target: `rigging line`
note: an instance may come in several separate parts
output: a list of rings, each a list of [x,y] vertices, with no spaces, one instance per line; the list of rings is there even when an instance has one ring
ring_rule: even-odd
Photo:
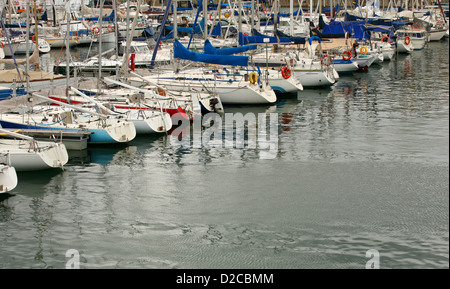
[[[20,82],[23,83],[23,82],[18,65],[17,66],[15,55],[14,57],[13,48],[12,50],[10,39],[4,24],[3,18],[0,12],[0,19],[2,27],[2,28],[5,32],[5,36],[7,40],[14,62],[18,75],[20,79]]]

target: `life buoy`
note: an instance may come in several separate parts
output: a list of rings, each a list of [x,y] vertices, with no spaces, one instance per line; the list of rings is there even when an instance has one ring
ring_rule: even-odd
[[[263,13],[267,15],[267,10],[265,9],[263,9]]]
[[[382,42],[386,42],[390,43],[390,37],[388,36],[383,36],[381,39]]]
[[[166,94],[165,90],[161,89],[163,88],[158,87],[157,90],[159,95],[164,96],[166,96]]]
[[[33,35],[31,40],[32,40],[33,43],[36,43],[35,39],[35,35]]]
[[[94,27],[93,30],[94,35],[95,34],[99,34],[100,32],[100,28],[98,27]]]
[[[5,36],[5,32],[2,28],[0,31],[0,37],[4,37]]]
[[[367,47],[363,46],[360,48],[360,52],[362,55],[366,55],[368,51]]]
[[[332,61],[330,57],[326,54],[324,55],[323,56],[321,60],[321,64],[322,66],[326,65],[324,66],[328,66],[330,65]]]
[[[410,43],[410,37],[408,36],[406,36],[404,40],[405,45],[409,45]]]
[[[230,13],[228,12],[227,12],[224,14],[226,18],[229,18],[230,17]]]
[[[108,26],[107,31],[110,32],[114,32],[115,31],[115,27],[111,24],[109,25]]]
[[[343,60],[347,61],[351,59],[352,55],[351,51],[349,50],[345,51],[344,51],[342,55]]]
[[[258,80],[258,77],[256,73],[255,72],[251,72],[253,73],[250,73],[249,78],[249,80],[251,84],[255,84]]]
[[[128,60],[129,64],[129,67],[131,71],[135,71],[135,55],[134,53],[132,54],[131,55]]]
[[[286,66],[282,68],[281,73],[284,79],[286,79],[290,78],[291,74],[291,69],[290,71],[289,67]]]

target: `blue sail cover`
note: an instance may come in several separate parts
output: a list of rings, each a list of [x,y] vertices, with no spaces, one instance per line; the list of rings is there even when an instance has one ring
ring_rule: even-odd
[[[249,45],[237,47],[217,49],[218,48],[213,47],[209,40],[205,41],[204,49],[204,53],[206,54],[221,55],[231,55],[240,53],[245,52],[251,50],[255,50],[257,49],[257,45]]]
[[[174,58],[183,59],[198,62],[213,64],[227,65],[236,66],[248,66],[248,62],[249,56],[239,56],[219,55],[203,54],[190,51],[186,48],[176,39],[174,42]]]
[[[261,43],[259,44],[268,43],[291,43],[291,39],[287,37],[283,37],[265,36],[247,36],[240,32],[239,35],[239,45],[247,45],[253,43]],[[267,39],[269,40],[264,40]]]
[[[345,38],[345,32],[348,32],[351,38],[360,39],[368,39],[369,35],[365,28],[366,22],[364,21],[339,21],[331,20],[329,24],[326,24],[322,32],[322,37],[327,38]]]
[[[115,15],[115,11],[113,10],[109,16],[103,17],[102,18],[102,22],[108,22],[110,23],[114,22]],[[93,22],[95,22],[99,21],[100,17],[93,17],[89,18],[87,18],[85,19]],[[83,20],[82,16],[81,18],[77,18],[76,20],[81,21]]]
[[[177,30],[178,32],[189,33],[199,34],[203,32],[205,23],[204,19],[202,19],[199,24],[195,25],[195,27],[187,27],[177,26]],[[174,29],[174,26],[172,26],[166,25],[165,28],[170,31]]]
[[[370,34],[370,32],[374,32],[387,33],[391,39],[394,35],[394,28],[391,26],[380,26],[376,25],[378,26],[370,26],[366,27],[366,29]]]

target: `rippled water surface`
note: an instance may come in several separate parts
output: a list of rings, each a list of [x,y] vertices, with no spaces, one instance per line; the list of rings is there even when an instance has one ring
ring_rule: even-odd
[[[72,152],[66,170],[19,174],[19,186],[10,194],[0,195],[0,268],[64,268],[68,259],[65,254],[70,248],[79,251],[83,268],[364,268],[369,260],[365,253],[372,248],[380,253],[380,268],[449,268],[449,45],[447,41],[428,44],[425,49],[370,68],[368,72],[341,77],[333,87],[323,90],[305,90],[295,95],[282,96],[275,105],[251,107],[225,107],[226,112],[276,113],[279,120],[277,149],[273,158],[261,157],[264,152],[257,149],[203,148],[175,148],[166,136],[139,137],[127,146],[88,149],[82,152]]]

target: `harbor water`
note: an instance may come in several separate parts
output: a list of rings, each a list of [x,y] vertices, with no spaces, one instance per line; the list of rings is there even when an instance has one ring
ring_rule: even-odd
[[[261,269],[348,268],[363,269],[376,255],[379,268],[449,268],[449,41],[428,44],[425,49],[406,55],[397,55],[394,60],[370,67],[368,72],[360,72],[341,77],[331,88],[316,90],[306,89],[295,94],[280,95],[276,104],[268,106],[225,106],[225,113],[275,113],[278,123],[277,147],[274,157],[266,158],[259,149],[214,147],[175,147],[167,135],[138,137],[125,146],[92,147],[83,151],[70,153],[69,163],[61,170],[18,174],[19,184],[13,192],[0,195],[0,268],[65,268],[73,248],[80,255],[80,268],[221,269]],[[50,54],[42,56],[41,66],[57,58]]]

